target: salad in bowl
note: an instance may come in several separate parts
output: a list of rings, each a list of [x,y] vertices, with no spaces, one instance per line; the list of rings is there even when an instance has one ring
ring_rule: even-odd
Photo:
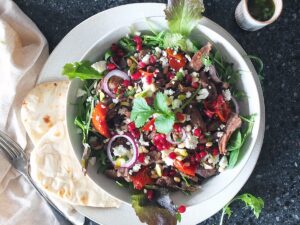
[[[176,224],[185,209],[183,204],[175,205],[169,196],[170,192],[179,191],[191,196],[198,189],[203,181],[222,172],[228,168],[233,168],[238,161],[240,152],[252,129],[255,115],[240,115],[238,100],[244,96],[243,91],[237,89],[236,83],[239,78],[239,72],[235,70],[232,64],[227,62],[214,47],[213,43],[209,42],[201,46],[196,40],[189,40],[190,33],[199,22],[204,8],[201,1],[173,0],[164,11],[170,29],[159,32],[145,33],[134,31],[111,45],[99,61],[95,62],[85,61],[66,64],[62,73],[71,79],[78,78],[83,81],[83,88],[78,90],[78,113],[74,122],[80,130],[82,137],[83,151],[81,160],[84,173],[90,164],[98,164],[99,172],[116,181],[116,184],[130,190],[132,205],[141,221],[150,224]]]

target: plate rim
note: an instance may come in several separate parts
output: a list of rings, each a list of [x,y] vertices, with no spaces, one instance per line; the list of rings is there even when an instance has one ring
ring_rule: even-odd
[[[40,77],[38,82],[40,83],[43,77],[47,76],[47,68],[48,60],[56,60],[54,57],[60,49],[64,47],[64,42],[68,41],[68,39],[76,29],[80,29],[90,20],[100,15],[108,12],[113,10],[117,8],[124,8],[129,6],[133,7],[136,5],[142,5],[146,7],[150,5],[160,7],[165,6],[165,4],[159,3],[133,3],[135,4],[130,4],[118,6],[98,13],[88,18],[72,29],[61,41],[53,51],[42,69]],[[259,129],[263,130],[262,134],[264,134],[264,125],[265,115],[264,100],[261,88],[260,83],[257,76],[252,63],[247,61],[245,58],[245,62],[246,62],[250,70],[253,75],[253,78],[257,86],[259,98],[262,100],[260,107],[261,111],[261,118],[260,125]],[[214,22],[206,18],[203,18],[202,21],[220,30],[226,35],[225,39],[233,45],[240,54],[242,53],[246,54],[242,47],[238,43],[228,32]],[[260,151],[262,144],[263,137],[259,138],[259,136],[253,147],[253,149],[248,159],[248,162],[255,152],[256,152],[256,156],[254,159],[255,163],[252,164],[252,168],[248,169],[248,175],[246,175],[247,178],[242,183],[236,192],[236,193],[243,187],[245,183],[249,178],[256,164]],[[85,210],[81,210],[81,207],[74,207],[80,212],[85,215]],[[216,213],[219,209],[215,210],[217,211],[211,213],[207,218]],[[260,150],[255,151],[254,152],[254,147]],[[96,43],[91,43],[90,47],[91,46]],[[211,29],[218,33],[215,29]],[[89,48],[84,51],[87,52]],[[246,167],[247,161],[244,167]],[[191,207],[197,207],[196,205]],[[99,223],[101,221],[95,221]],[[87,214],[86,216],[90,218]],[[239,176],[240,174],[236,175]],[[216,194],[219,195],[220,193]]]

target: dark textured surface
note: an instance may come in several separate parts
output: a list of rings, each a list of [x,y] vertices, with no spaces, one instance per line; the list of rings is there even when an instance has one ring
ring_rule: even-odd
[[[252,175],[240,193],[248,192],[261,197],[265,200],[265,208],[257,221],[248,210],[244,210],[242,204],[233,204],[232,208],[234,213],[230,220],[226,220],[226,224],[252,224],[271,225],[275,224],[300,225],[300,219],[300,118],[300,104],[299,100],[300,90],[300,16],[300,2],[296,0],[284,0],[284,9],[282,15],[274,24],[256,32],[247,32],[239,29],[234,20],[234,12],[239,0],[205,0],[206,10],[205,15],[229,31],[249,54],[260,56],[265,64],[265,79],[263,84],[266,108],[266,132],[262,152],[257,165]],[[135,1],[121,0],[115,1],[87,0],[15,0],[21,9],[37,24],[46,37],[52,50],[58,43],[72,28],[85,19],[100,11],[123,4],[137,2],[148,2],[146,1]],[[218,224],[220,213],[200,224],[207,225]],[[164,1],[151,1],[155,2],[166,2]]]

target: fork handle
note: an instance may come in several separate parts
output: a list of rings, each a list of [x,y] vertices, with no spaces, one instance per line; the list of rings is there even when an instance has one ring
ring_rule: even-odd
[[[36,190],[41,196],[48,204],[54,215],[61,225],[72,225],[72,224],[67,218],[63,212],[58,208],[44,192],[37,186],[29,174],[27,174],[23,177],[27,177],[26,178],[29,182]]]

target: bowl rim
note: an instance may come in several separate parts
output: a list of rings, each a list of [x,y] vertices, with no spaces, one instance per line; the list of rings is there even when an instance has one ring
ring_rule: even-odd
[[[243,170],[246,165],[257,142],[259,136],[262,136],[263,140],[264,130],[264,121],[265,117],[264,113],[264,100],[261,89],[261,85],[259,81],[256,73],[253,69],[254,67],[251,61],[246,59],[239,53],[242,52],[246,53],[239,44],[232,37],[229,33],[222,28],[228,36],[227,38],[223,38],[236,50],[238,54],[243,60],[249,69],[249,70],[254,81],[255,86],[259,101],[259,119],[258,123],[259,129],[257,133],[251,142],[252,144],[247,147],[249,148],[252,146],[251,150],[245,148],[243,152],[250,151],[247,159],[244,163],[243,167],[241,167],[239,171],[230,182],[219,191],[217,192],[209,198],[202,201],[204,202],[215,196],[219,194],[236,179]],[[116,30],[122,27],[117,27],[116,29],[112,29],[103,36],[98,38],[85,52],[79,60],[84,60],[91,51],[95,49],[96,45],[104,39],[111,35]],[[94,181],[94,179],[90,177],[92,181],[108,194],[113,197],[128,205],[129,203],[123,200],[112,194],[104,189]],[[219,25],[204,17],[203,17],[200,23],[197,28],[197,29],[201,26],[205,26],[206,19],[215,26],[218,26],[218,29],[220,29]],[[75,150],[71,141],[69,131],[69,126],[67,126],[68,136],[72,147],[75,152]],[[70,83],[67,91],[68,95],[73,82],[73,79]],[[235,44],[238,44],[238,46],[235,46],[227,39],[233,39]],[[207,26],[206,27],[208,29],[212,29]],[[163,17],[161,16],[153,16],[156,17]],[[76,159],[80,160],[77,156]],[[202,25],[201,22],[205,22]],[[214,32],[219,33],[213,30]],[[255,163],[256,165],[257,159]],[[130,25],[126,26],[129,27]]]

